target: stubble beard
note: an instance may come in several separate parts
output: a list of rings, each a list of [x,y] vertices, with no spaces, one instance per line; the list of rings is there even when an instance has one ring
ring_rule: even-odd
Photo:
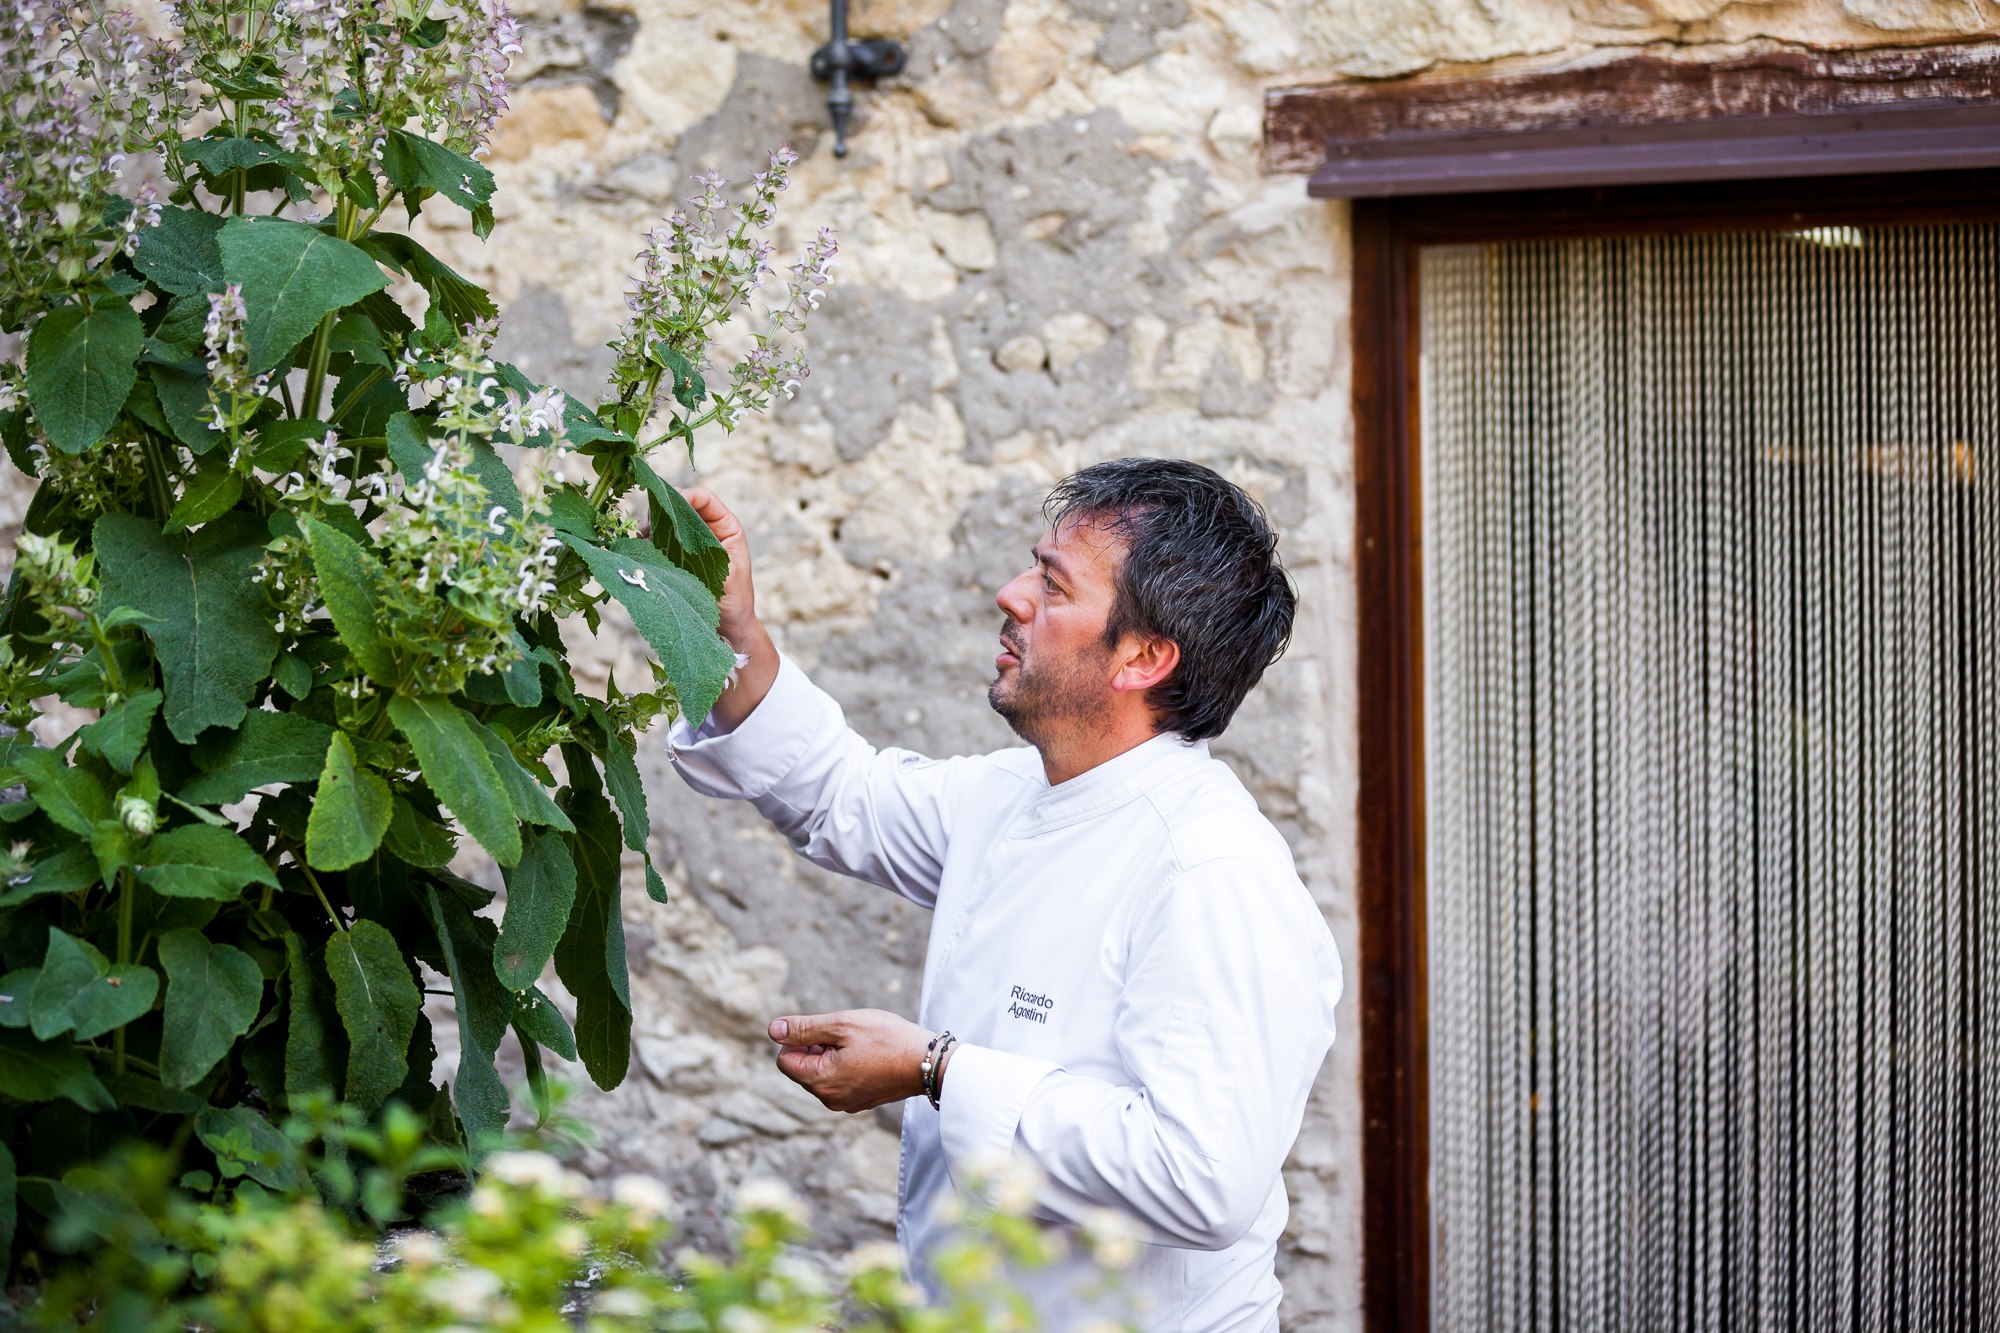
[[[1104,686],[1095,662],[1072,659],[1051,663],[1030,660],[1009,643],[1017,658],[1011,682],[1003,670],[988,689],[989,704],[1021,739],[1039,749],[1069,725],[1098,715]]]

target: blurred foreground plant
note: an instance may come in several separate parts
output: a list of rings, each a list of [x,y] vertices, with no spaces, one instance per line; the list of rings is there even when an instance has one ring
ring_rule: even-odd
[[[244,1188],[225,1200],[197,1197],[202,1179],[173,1183],[169,1156],[156,1149],[135,1149],[103,1168],[80,1168],[65,1180],[70,1206],[57,1226],[57,1243],[89,1255],[86,1265],[66,1270],[21,1317],[34,1328],[217,1333],[431,1333],[444,1330],[672,1329],[736,1333],[797,1333],[841,1327],[864,1333],[997,1333],[1036,1327],[1013,1281],[1058,1256],[1062,1242],[1001,1199],[961,1215],[959,1237],[936,1261],[942,1300],[930,1305],[904,1277],[896,1245],[875,1241],[836,1264],[805,1249],[809,1221],[803,1204],[779,1181],[752,1180],[737,1194],[733,1254],[671,1248],[673,1203],[657,1181],[627,1175],[601,1195],[547,1152],[512,1150],[490,1156],[476,1188],[386,1240],[365,1223],[391,1220],[408,1181],[428,1163],[415,1118],[395,1105],[372,1136],[326,1108],[287,1127],[293,1161],[307,1161],[313,1144],[331,1149],[328,1161],[348,1164],[326,1190],[331,1206],[309,1189]]]

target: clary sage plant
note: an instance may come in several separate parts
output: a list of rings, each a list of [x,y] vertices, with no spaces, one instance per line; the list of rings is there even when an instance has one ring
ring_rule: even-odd
[[[109,1141],[137,1135],[214,1165],[276,1133],[271,1122],[298,1099],[330,1092],[367,1114],[394,1098],[421,1109],[436,1141],[485,1143],[509,1115],[493,1056],[511,1029],[537,1078],[544,1050],[576,1060],[606,1089],[625,1077],[632,1024],[619,902],[621,854],[646,852],[647,804],[633,756],[636,735],[667,713],[705,716],[735,665],[715,626],[727,555],[648,457],[767,407],[808,373],[794,340],[828,279],[835,243],[824,231],[780,274],[767,239],[793,156],[780,150],[734,204],[717,177],[645,239],[605,402],[593,408],[494,359],[495,304],[406,231],[423,207],[464,209],[481,237],[492,228],[493,176],[477,160],[504,102],[517,25],[494,0],[185,0],[158,41],[127,15],[50,0],[4,0],[0,25],[0,329],[21,351],[0,369],[0,435],[15,465],[39,479],[0,614],[0,787],[16,786],[0,822],[0,1254],[18,1222],[61,1214],[64,1174]],[[594,628],[608,598],[619,602],[658,658],[644,690],[578,691],[558,626],[579,615]],[[450,983],[462,1056],[452,1096],[434,1087],[420,963]],[[502,918],[480,915],[492,895],[448,870],[468,837],[498,863],[509,889]],[[747,357],[711,377],[710,339],[732,317],[756,321]],[[52,698],[92,719],[71,734],[34,724]],[[536,984],[550,962],[575,1000],[575,1028]],[[647,536],[622,502],[638,492],[651,518]]]

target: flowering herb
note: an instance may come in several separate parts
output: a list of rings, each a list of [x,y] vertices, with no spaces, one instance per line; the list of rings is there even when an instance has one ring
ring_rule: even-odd
[[[795,339],[826,285],[836,246],[823,231],[767,294],[776,203],[795,159],[779,149],[736,204],[715,176],[645,240],[605,403],[596,409],[493,358],[497,311],[488,295],[393,225],[429,205],[462,208],[486,235],[495,180],[479,160],[504,101],[518,25],[494,0],[183,0],[156,42],[121,11],[99,15],[57,0],[8,0],[0,32],[0,328],[23,352],[0,367],[0,437],[17,466],[39,478],[0,619],[0,788],[10,787],[0,911],[0,1218],[14,1215],[13,1180],[55,1176],[67,1138],[35,1131],[44,1114],[103,1116],[106,1130],[187,1143],[187,1117],[226,1113],[253,1127],[297,1098],[331,1092],[369,1114],[397,1095],[426,1109],[434,1133],[478,1146],[507,1120],[493,1056],[511,1030],[536,1074],[544,1051],[577,1060],[607,1089],[626,1074],[631,1020],[619,910],[621,852],[645,855],[649,816],[633,755],[636,734],[664,715],[705,716],[735,665],[715,626],[727,555],[646,458],[788,397],[808,373]],[[579,615],[594,625],[608,599],[620,602],[657,656],[642,690],[579,693],[558,626]],[[432,1087],[424,967],[449,979],[463,1052],[453,1092]],[[503,919],[478,914],[491,896],[446,869],[472,843],[499,865],[509,890]],[[764,305],[746,357],[721,372],[708,363],[718,327]],[[97,719],[45,749],[26,730],[52,697]],[[551,963],[574,999],[575,1027],[537,985]],[[622,503],[636,488],[653,518],[645,538]],[[407,309],[386,290],[399,274],[422,293]],[[21,1192],[29,1212],[57,1207],[53,1195]]]

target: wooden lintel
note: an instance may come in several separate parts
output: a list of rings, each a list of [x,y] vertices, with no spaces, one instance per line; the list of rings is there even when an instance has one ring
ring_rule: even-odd
[[[1616,130],[1742,118],[1841,116],[1883,110],[1945,109],[2000,105],[2000,44],[1981,42],[1942,46],[1835,51],[1776,50],[1714,62],[1639,55],[1583,67],[1478,77],[1418,77],[1272,90],[1265,95],[1265,166],[1270,171],[1317,171],[1344,148],[1379,160],[1405,147],[1437,155],[1440,141],[1476,141],[1486,136]]]

